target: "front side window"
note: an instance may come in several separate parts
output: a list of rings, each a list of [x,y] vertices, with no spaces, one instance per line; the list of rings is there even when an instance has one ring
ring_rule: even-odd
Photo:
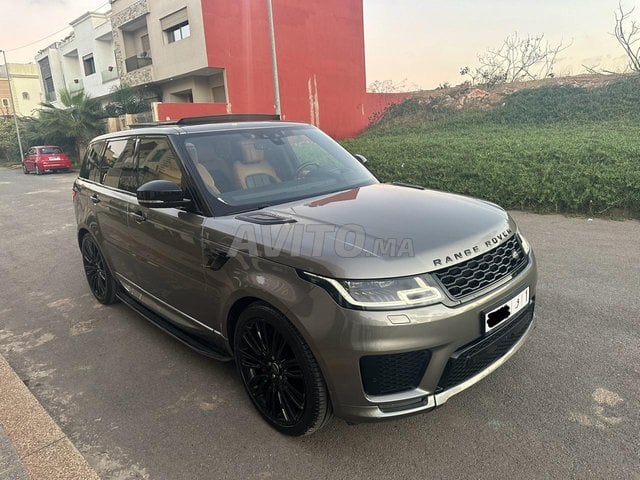
[[[268,128],[195,134],[184,137],[185,147],[210,195],[226,205],[225,209],[230,212],[270,205],[342,191],[375,183],[376,179],[364,166],[332,139],[316,128],[304,127]]]
[[[116,139],[108,141],[100,166],[100,182],[107,186],[116,188],[120,188],[120,178],[122,173],[134,169],[135,139]]]
[[[100,161],[104,147],[104,141],[99,141],[88,146],[81,168],[79,176],[82,178],[93,181],[99,181],[99,175],[100,169],[99,167]]]
[[[153,180],[166,180],[174,182],[178,185],[182,185],[182,172],[180,168],[179,163],[167,139],[165,138],[140,138],[139,148],[137,176],[138,186]]]

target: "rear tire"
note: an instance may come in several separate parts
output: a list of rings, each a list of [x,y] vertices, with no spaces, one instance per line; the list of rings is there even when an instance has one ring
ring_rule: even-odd
[[[117,284],[96,242],[91,235],[87,233],[82,239],[81,246],[81,250],[85,274],[91,291],[96,299],[101,303],[106,305],[114,303],[117,299],[116,295],[117,291]]]
[[[29,172],[25,164],[22,164],[23,173],[26,175],[27,174],[29,174]]]
[[[327,388],[320,369],[309,347],[294,326],[279,312],[268,305],[257,301],[242,312],[236,326],[234,340],[234,354],[236,365],[248,395],[263,418],[274,428],[284,434],[292,436],[309,435],[321,429],[331,417],[332,409]]]

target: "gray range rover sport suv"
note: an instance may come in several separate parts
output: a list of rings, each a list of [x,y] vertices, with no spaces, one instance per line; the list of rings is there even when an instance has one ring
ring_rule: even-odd
[[[352,423],[390,419],[431,410],[494,371],[518,350],[532,329],[537,276],[533,251],[507,212],[488,202],[409,185],[380,183],[366,168],[364,156],[352,155],[314,126],[249,115],[189,119],[100,136],[91,142],[73,188],[79,245],[89,286],[96,299],[105,305],[120,300],[161,328],[200,353],[222,361],[234,360],[248,395],[262,417],[281,433],[296,436],[315,432],[334,414]]]

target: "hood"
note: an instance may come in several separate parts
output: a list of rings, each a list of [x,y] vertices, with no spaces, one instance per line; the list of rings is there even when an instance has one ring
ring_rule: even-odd
[[[425,273],[466,261],[506,241],[516,230],[515,224],[504,210],[493,204],[463,196],[436,191],[386,184],[376,184],[365,187],[277,206],[261,211],[261,215],[281,216],[283,221],[272,225],[247,220],[247,215],[213,219],[205,236],[233,250],[247,251],[308,272],[335,278],[365,279],[398,277]]]

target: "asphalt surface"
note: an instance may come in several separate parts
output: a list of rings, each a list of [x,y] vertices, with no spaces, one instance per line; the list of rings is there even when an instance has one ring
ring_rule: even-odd
[[[513,213],[538,255],[540,277],[537,301],[537,327],[527,343],[513,359],[488,378],[431,413],[386,423],[350,426],[338,419],[313,437],[294,439],[279,435],[260,419],[245,395],[232,364],[217,363],[192,352],[122,305],[103,307],[93,299],[86,284],[76,241],[71,196],[72,174],[25,176],[18,170],[0,169],[0,351],[102,478],[199,479],[516,478],[640,478],[640,223]]]

